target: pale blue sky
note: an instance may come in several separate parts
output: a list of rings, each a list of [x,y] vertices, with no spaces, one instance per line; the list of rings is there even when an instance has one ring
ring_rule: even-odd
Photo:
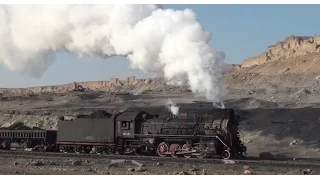
[[[212,33],[212,40],[210,44],[217,49],[226,52],[226,62],[239,64],[246,58],[257,55],[267,50],[267,46],[282,40],[286,37],[292,35],[313,36],[315,33],[320,34],[320,24],[319,19],[320,5],[164,5],[165,8],[183,9],[188,8],[195,11],[201,23],[206,29]],[[63,53],[57,55],[57,60],[51,65],[46,73],[40,78],[33,78],[17,72],[11,72],[0,65],[0,87],[25,87],[43,85],[52,85],[69,83],[75,81],[86,81],[107,80],[113,77],[124,78],[134,75],[139,78],[147,76],[141,72],[128,68],[128,60],[118,57],[107,60],[102,60],[98,58],[79,60],[75,55]]]

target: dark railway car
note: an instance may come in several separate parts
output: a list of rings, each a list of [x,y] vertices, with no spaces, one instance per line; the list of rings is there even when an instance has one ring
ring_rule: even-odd
[[[28,130],[0,130],[0,141],[1,145],[0,148],[3,149],[22,149],[31,148],[42,151],[50,151],[54,149],[55,149],[57,131],[51,130],[36,130],[30,129]]]
[[[108,116],[95,117],[91,116],[81,116],[75,119],[71,120],[67,120],[61,119],[58,121],[58,125],[57,144],[60,151],[65,152],[74,152],[79,153],[83,151],[87,153],[93,150],[99,154],[106,150],[113,151],[115,139],[115,125],[113,116]]]
[[[174,157],[178,155],[182,155],[186,157],[196,156],[200,158],[216,155],[220,155],[224,158],[227,159],[231,157],[241,157],[246,150],[240,139],[238,128],[238,118],[231,109],[220,109],[199,107],[181,106],[179,110],[179,114],[175,117],[166,107],[160,108],[146,108],[148,112],[144,111],[140,108],[131,108],[116,116],[116,120],[119,126],[125,119],[131,122],[132,126],[125,126],[127,131],[131,131],[128,137],[126,133],[121,134],[121,128],[117,130],[117,139],[121,140],[122,151],[132,151],[139,154],[144,153],[156,153],[161,156],[165,156],[170,155]]]

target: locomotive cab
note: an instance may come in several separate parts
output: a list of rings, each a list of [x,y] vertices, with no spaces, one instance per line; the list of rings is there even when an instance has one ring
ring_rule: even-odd
[[[117,137],[128,138],[134,138],[135,130],[135,119],[136,113],[134,112],[130,112],[126,113],[120,114],[122,115],[117,117],[119,118],[116,118],[117,128],[117,132],[116,130]]]
[[[117,127],[118,131],[118,136],[125,138],[133,138],[134,136],[134,120],[120,120],[122,121],[118,121],[117,123],[118,129]]]

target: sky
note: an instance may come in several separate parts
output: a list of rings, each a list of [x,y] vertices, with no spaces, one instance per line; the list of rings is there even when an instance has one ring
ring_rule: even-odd
[[[320,5],[163,5],[164,8],[183,9],[192,9],[197,15],[200,22],[205,29],[212,33],[212,39],[210,45],[220,51],[224,51],[226,55],[226,62],[230,64],[240,64],[244,59],[258,55],[263,52],[267,51],[267,46],[272,45],[290,35],[305,36],[312,36],[316,34],[320,34],[320,28],[319,17]],[[114,77],[124,79],[130,76],[135,76],[138,78],[145,78],[150,76],[137,70],[133,70],[129,68],[129,61],[122,57],[117,57],[108,59],[92,58],[83,58],[81,59],[74,55],[69,53],[58,53],[56,60],[43,75],[42,77],[38,78],[29,77],[22,73],[9,71],[0,64],[0,87],[12,88],[64,84],[70,83],[76,81],[97,81],[108,80]]]

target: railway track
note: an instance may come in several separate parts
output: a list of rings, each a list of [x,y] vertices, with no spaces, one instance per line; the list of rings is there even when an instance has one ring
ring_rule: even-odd
[[[261,160],[255,157],[249,157],[244,160],[227,160],[207,158],[200,159],[198,158],[174,158],[170,157],[148,156],[124,155],[108,155],[100,154],[102,155],[94,154],[82,154],[68,153],[46,152],[10,151],[0,150],[0,157],[12,157],[34,159],[35,157],[41,159],[56,159],[67,158],[82,159],[105,160],[119,159],[132,160],[148,161],[161,162],[174,162],[195,163],[218,164],[228,164],[233,165],[231,164],[254,165],[272,165],[290,167],[315,167],[320,168],[320,159],[302,159],[294,160],[287,158],[283,158],[275,160]]]

